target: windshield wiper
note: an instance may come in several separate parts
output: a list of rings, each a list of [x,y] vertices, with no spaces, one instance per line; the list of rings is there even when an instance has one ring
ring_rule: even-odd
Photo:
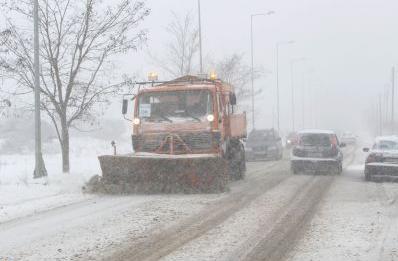
[[[162,117],[161,118],[171,123],[173,123],[173,121],[164,115],[163,114],[158,116]]]
[[[201,122],[201,120],[199,118],[192,115],[187,112],[189,111],[185,111],[186,115],[190,117],[199,122]]]
[[[172,123],[173,121],[167,117],[163,115],[159,115],[155,114],[157,115],[150,115],[152,116],[148,119],[152,119],[150,120],[152,121],[156,120],[156,118],[161,122],[162,120]]]

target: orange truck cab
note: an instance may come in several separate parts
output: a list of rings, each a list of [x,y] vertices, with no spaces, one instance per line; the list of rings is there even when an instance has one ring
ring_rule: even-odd
[[[236,113],[236,97],[232,86],[217,80],[202,79],[194,76],[185,76],[172,81],[155,84],[150,87],[139,89],[134,99],[133,130],[132,138],[133,148],[136,153],[149,153],[179,155],[192,154],[215,154],[227,160],[230,167],[241,173],[234,175],[240,177],[244,174],[245,167],[244,148],[241,140],[246,137],[246,113]],[[127,113],[127,102],[123,102],[123,113]]]

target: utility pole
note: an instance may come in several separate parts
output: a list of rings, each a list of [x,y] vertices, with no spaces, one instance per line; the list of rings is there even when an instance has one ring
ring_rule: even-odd
[[[274,14],[274,11],[269,11],[265,13],[251,14],[250,32],[251,52],[251,95],[252,119],[252,129],[255,129],[255,122],[254,95],[254,63],[253,44],[253,18],[257,16],[266,16]]]
[[[304,130],[305,126],[305,93],[306,79],[304,74],[303,73],[303,78],[302,95],[302,127]]]
[[[279,45],[281,44],[277,43],[276,48],[276,85],[277,111],[277,127],[278,133],[280,136],[280,100],[279,83]]]
[[[277,128],[279,134],[280,132],[280,98],[279,79],[279,47],[282,45],[292,44],[295,42],[291,40],[292,41],[282,42],[278,42],[276,45],[276,96],[277,102],[276,100],[277,110]]]
[[[202,76],[203,72],[203,68],[202,51],[202,39],[201,22],[201,9],[200,0],[198,0],[198,11],[199,27],[198,25],[199,31],[199,46],[200,64],[200,73]]]
[[[292,130],[294,133],[295,129],[295,111],[294,94],[294,73],[293,66],[294,64],[293,59],[290,64],[291,83],[291,108],[292,126]]]
[[[379,94],[379,135],[382,136],[383,134],[383,121],[382,104],[382,94]]]
[[[34,178],[38,178],[42,177],[47,176],[47,173],[42,155],[41,146],[41,132],[40,101],[40,80],[39,49],[39,19],[38,15],[39,11],[39,7],[38,0],[34,0],[34,45],[34,81],[35,87],[34,85],[35,101],[35,163]]]
[[[254,64],[253,45],[253,19],[254,15],[251,15],[251,35],[250,33],[251,41],[251,93],[252,117],[252,128],[254,131],[255,127],[255,123],[254,106]]]
[[[292,126],[292,131],[295,131],[295,101],[294,82],[294,66],[296,62],[304,61],[307,59],[303,57],[302,58],[292,59],[290,62],[290,66],[291,84],[291,108]]]
[[[390,134],[394,134],[395,130],[394,126],[395,124],[394,119],[395,121],[394,114],[394,104],[395,86],[395,68],[393,65],[392,70],[392,76],[391,81],[392,85],[391,102],[391,127],[392,133]]]

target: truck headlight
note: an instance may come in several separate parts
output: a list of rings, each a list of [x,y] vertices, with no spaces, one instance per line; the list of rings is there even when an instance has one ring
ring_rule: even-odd
[[[208,116],[207,114],[207,119],[209,122],[213,122],[214,120],[214,115],[210,114]]]
[[[139,125],[140,123],[140,118],[134,118],[133,123],[135,125]]]

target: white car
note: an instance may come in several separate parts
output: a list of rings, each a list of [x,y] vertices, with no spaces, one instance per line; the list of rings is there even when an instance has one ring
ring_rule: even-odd
[[[384,136],[380,137],[377,137],[372,147],[373,148],[364,148],[363,151],[369,153],[366,160],[365,165],[365,179],[368,181],[378,179],[398,180],[398,136]]]

